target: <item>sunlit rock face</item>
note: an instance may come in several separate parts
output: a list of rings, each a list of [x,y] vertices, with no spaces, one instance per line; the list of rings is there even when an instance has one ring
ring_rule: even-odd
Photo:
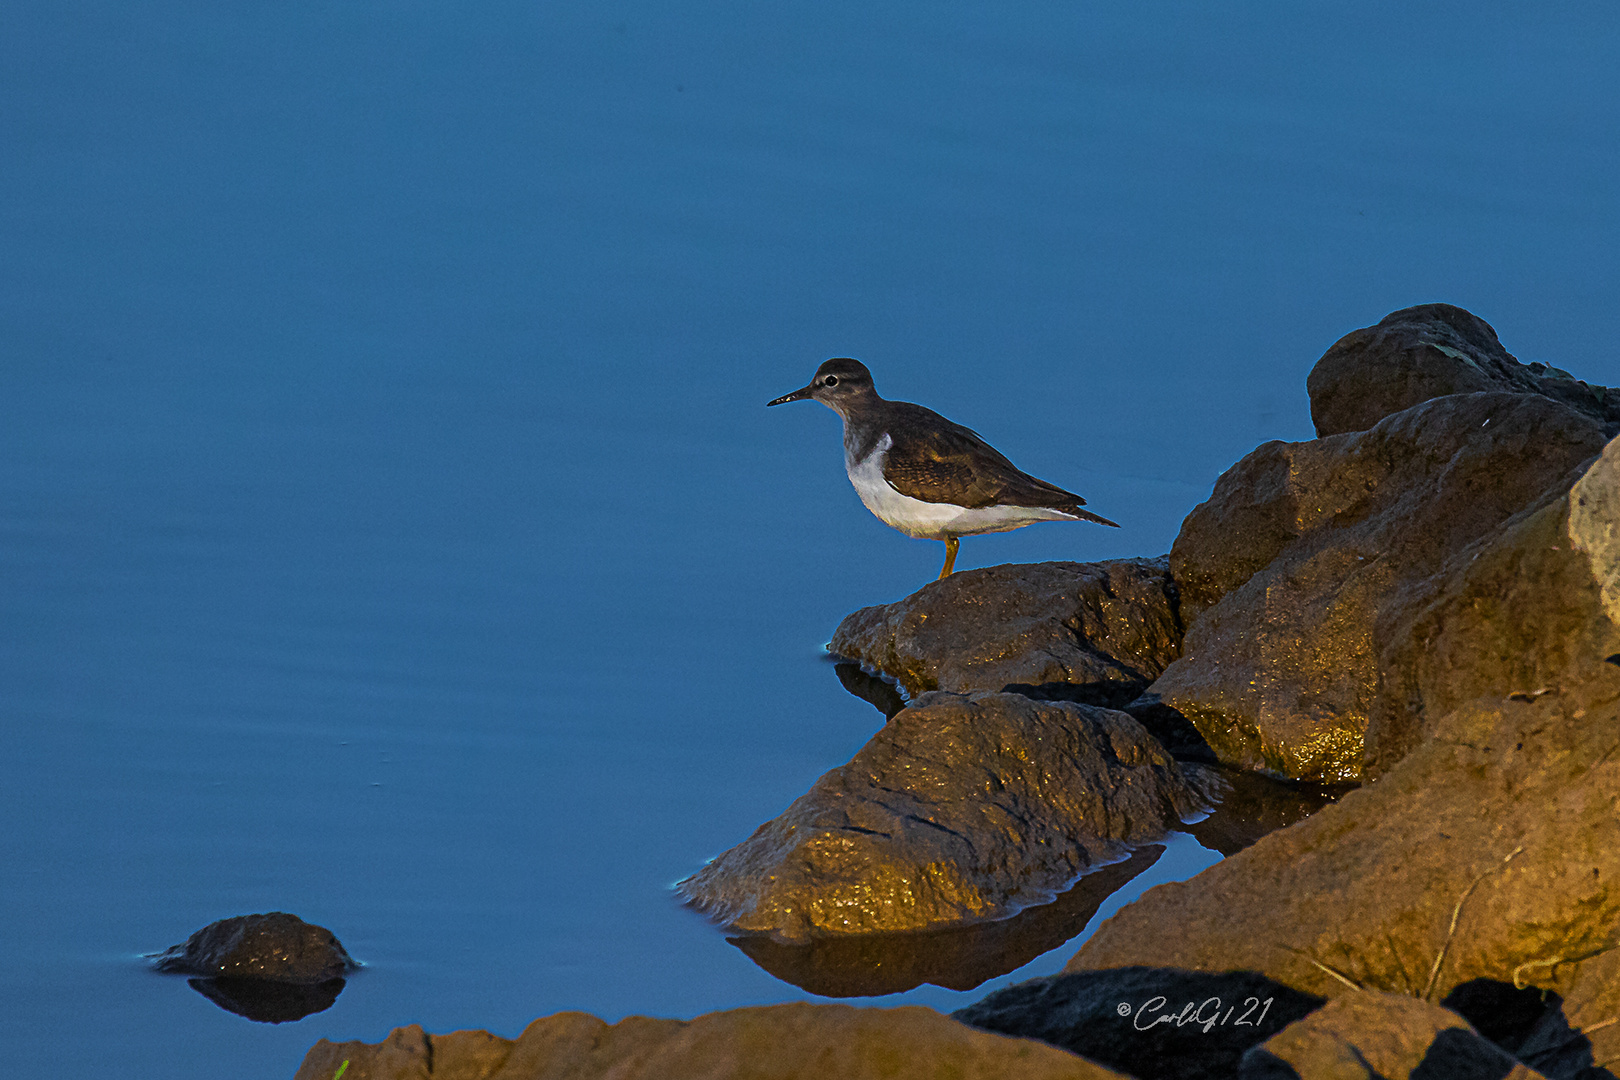
[[[1118,708],[1137,696],[1179,654],[1182,629],[1166,558],[1087,563],[1012,564],[965,571],[929,585],[899,602],[860,609],[843,620],[828,647],[832,653],[854,659],[895,679],[912,695],[938,689],[959,692],[1012,690]]]
[[[896,715],[849,763],[829,772],[783,814],[678,886],[688,901],[724,926],[790,941],[818,936],[940,928],[1003,917],[1031,904],[1046,902],[1092,867],[1125,857],[1131,846],[1160,839],[1170,826],[1204,808],[1205,801],[1184,770],[1142,726],[1125,713],[1072,703],[1037,701],[1018,694],[933,692]]]
[[[1221,477],[1210,500],[1189,514],[1169,557],[1189,629],[1180,656],[1151,687],[1163,703],[1182,713],[1226,762],[1317,782],[1355,781],[1363,776],[1364,739],[1380,695],[1380,653],[1400,648],[1402,616],[1430,602],[1440,584],[1461,572],[1504,529],[1563,497],[1607,439],[1604,428],[1591,416],[1539,394],[1488,392],[1441,397],[1384,418],[1370,429],[1301,443],[1266,443]]]
[[[343,1067],[345,1076],[379,1080],[420,1080],[425,1077],[476,1077],[494,1080],[674,1080],[682,1078],[813,1080],[935,1080],[942,1077],[981,1080],[1129,1080],[1125,1076],[1043,1043],[982,1032],[923,1007],[883,1009],[821,1004],[793,1003],[710,1013],[689,1021],[631,1016],[612,1025],[584,1013],[561,1013],[535,1020],[514,1041],[479,1030],[431,1036],[415,1025],[396,1029],[381,1043],[319,1041],[308,1053],[294,1080],[329,1080]]]
[[[1567,491],[1536,510],[1516,516],[1504,529],[1471,548],[1439,575],[1384,612],[1378,626],[1380,684],[1366,738],[1367,775],[1381,776],[1430,733],[1452,709],[1481,696],[1533,699],[1583,684],[1606,659],[1620,650],[1620,441],[1616,438]]]
[[[1439,1001],[1477,979],[1539,988],[1559,996],[1556,1024],[1590,1033],[1585,1048],[1599,1061],[1620,1059],[1620,1024],[1604,1023],[1620,1013],[1620,755],[1620,666],[1593,656],[1584,681],[1526,700],[1516,697],[1472,701],[1438,720],[1426,738],[1379,779],[1290,828],[1272,834],[1189,881],[1157,887],[1102,925],[1070,962],[1069,970],[1103,970],[1136,963],[1210,971],[1254,970],[1295,988],[1330,997],[1357,993],[1348,984]]]
[[[1307,380],[1313,422],[1319,437],[1369,429],[1384,418],[1433,398],[1462,393],[1501,391],[1538,394],[1556,399],[1604,424],[1620,424],[1620,391],[1581,382],[1566,372],[1537,363],[1525,365],[1508,353],[1489,324],[1466,310],[1447,304],[1426,304],[1393,312],[1375,325],[1351,332],[1331,347],[1315,365]]]

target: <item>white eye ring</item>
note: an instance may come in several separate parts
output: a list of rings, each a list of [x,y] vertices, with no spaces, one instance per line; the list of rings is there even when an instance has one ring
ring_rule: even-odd
[[[837,385],[839,381],[838,377],[835,375],[827,375],[823,381],[823,385],[827,387],[833,387]]]

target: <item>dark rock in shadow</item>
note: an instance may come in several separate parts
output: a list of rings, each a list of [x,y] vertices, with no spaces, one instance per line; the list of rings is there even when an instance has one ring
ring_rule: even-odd
[[[963,992],[1016,969],[1073,938],[1086,928],[1103,901],[1158,861],[1165,848],[1155,844],[1140,848],[1127,859],[1088,873],[1051,903],[1027,909],[1004,920],[945,931],[861,935],[849,938],[822,938],[803,945],[782,943],[764,935],[727,938],[730,942],[770,974],[814,994],[831,997],[877,996],[905,992],[925,982]]]
[[[1523,364],[1502,346],[1494,329],[1475,314],[1449,304],[1429,303],[1392,312],[1375,325],[1351,332],[1334,344],[1313,367],[1307,381],[1312,417],[1319,436],[1369,429],[1385,417],[1439,396],[1484,391],[1503,391],[1543,395],[1559,401],[1612,428],[1620,424],[1620,391],[1588,384],[1559,369],[1539,363]]]
[[[257,1022],[278,1024],[295,1021],[330,1008],[347,983],[342,977],[315,984],[299,984],[247,978],[190,978],[187,984],[224,1010]]]
[[[1177,760],[1211,763],[1218,761],[1216,752],[1192,722],[1180,711],[1164,703],[1157,693],[1145,693],[1119,707],[1139,721]]]
[[[340,978],[357,967],[331,931],[305,922],[293,914],[275,912],[234,917],[217,921],[191,935],[184,944],[173,946],[155,958],[154,968],[162,972],[217,978],[269,980],[289,983],[316,984]]]
[[[1484,1037],[1527,1065],[1556,1080],[1614,1080],[1615,1073],[1595,1065],[1591,1039],[1573,1026],[1565,1013],[1563,1000],[1558,994],[1532,986],[1517,988],[1511,983],[1479,977],[1456,986],[1441,1004],[1464,1017]]]
[[[1171,968],[1127,967],[1031,980],[993,993],[980,1002],[951,1014],[964,1023],[1001,1034],[1038,1039],[1144,1080],[1228,1080],[1235,1075],[1242,1054],[1323,1004],[1325,999],[1300,992],[1254,972],[1205,973]]]
[[[1270,833],[1303,820],[1336,800],[1352,787],[1337,787],[1291,782],[1241,770],[1222,768],[1208,770],[1217,773],[1226,789],[1213,812],[1201,821],[1183,826],[1183,830],[1192,834],[1206,848],[1228,856],[1235,854]]]
[[[1240,1064],[1239,1080],[1299,1080],[1303,1078],[1329,1077],[1344,1080],[1408,1077],[1418,1080],[1495,1080],[1538,1077],[1505,1050],[1482,1036],[1458,1012],[1413,996],[1369,989],[1342,995],[1246,1053]]]
[[[834,664],[835,673],[846,691],[871,704],[883,714],[887,721],[907,706],[906,699],[897,686],[881,676],[870,673],[854,662],[841,660]]]

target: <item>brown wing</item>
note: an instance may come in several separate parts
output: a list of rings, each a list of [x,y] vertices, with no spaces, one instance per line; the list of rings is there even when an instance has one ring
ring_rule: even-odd
[[[887,453],[884,469],[885,479],[900,493],[925,502],[948,502],[975,509],[1003,504],[1077,511],[1085,499],[1022,472],[972,430],[951,422],[923,407],[897,402],[888,426],[894,444]]]

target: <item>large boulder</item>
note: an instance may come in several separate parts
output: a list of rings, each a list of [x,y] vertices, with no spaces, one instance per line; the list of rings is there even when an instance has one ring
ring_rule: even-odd
[[[826,774],[786,811],[677,887],[692,905],[727,927],[791,942],[816,936],[934,929],[1000,918],[1028,906],[1049,901],[1088,870],[1124,858],[1133,846],[1156,841],[1181,820],[1207,807],[1205,795],[1188,776],[1201,777],[1194,765],[1183,770],[1140,724],[1125,713],[1067,702],[1040,702],[1018,694],[933,692],[894,716],[850,762]]]
[[[1307,381],[1312,417],[1319,437],[1369,429],[1386,417],[1436,397],[1486,391],[1532,393],[1554,398],[1607,425],[1620,424],[1620,392],[1580,381],[1566,372],[1537,363],[1522,364],[1501,346],[1493,327],[1469,312],[1446,303],[1416,306],[1391,313],[1374,326],[1353,331],[1334,344],[1312,369]]]
[[[1086,971],[1146,963],[1205,971],[1253,970],[1297,989],[1330,997],[1376,989],[1435,1001],[1478,980],[1539,988],[1561,997],[1561,1030],[1576,1032],[1588,1063],[1620,1059],[1620,853],[1620,667],[1593,656],[1585,682],[1533,698],[1470,702],[1434,724],[1431,734],[1382,777],[1291,828],[1274,833],[1189,881],[1158,886],[1101,926],[1072,959],[1067,970]]]
[[[1151,687],[1160,702],[1186,717],[1225,762],[1318,782],[1354,782],[1362,777],[1364,740],[1379,690],[1379,626],[1428,601],[1438,581],[1471,561],[1477,545],[1499,533],[1507,523],[1562,497],[1606,441],[1604,428],[1588,415],[1544,396],[1491,391],[1436,399],[1384,418],[1369,430],[1298,443],[1268,443],[1222,475],[1211,498],[1188,516],[1169,557],[1189,629],[1180,655]]]
[[[891,676],[913,695],[929,691],[1012,691],[1120,708],[1135,697],[1179,654],[1182,634],[1175,589],[1165,558],[1089,563],[1010,564],[965,571],[927,585],[902,601],[857,610],[842,621],[827,648]]]
[[[1582,682],[1594,661],[1620,650],[1620,445],[1616,438],[1568,491],[1534,511],[1516,516],[1505,529],[1468,549],[1447,574],[1435,575],[1381,612],[1373,637],[1378,647],[1379,688],[1373,702],[1366,738],[1366,772],[1376,778],[1425,737],[1434,721],[1476,696],[1532,697]]]
[[[1482,1037],[1456,1012],[1409,996],[1370,991],[1342,996],[1293,1024],[1242,1056],[1239,1080],[1404,1080],[1411,1076],[1472,1080],[1488,1077],[1498,1080],[1532,1080],[1542,1076]]]
[[[942,1077],[977,1080],[1126,1080],[1119,1074],[1036,1040],[1010,1038],[976,1030],[925,1008],[864,1009],[848,1006],[795,1003],[707,1014],[690,1021],[630,1017],[612,1025],[584,1013],[561,1013],[534,1021],[514,1041],[477,1030],[434,1036],[415,1025],[395,1030],[381,1043],[319,1041],[309,1052],[293,1080],[331,1080],[345,1061],[344,1080],[427,1080],[431,1077],[459,1077],[495,1080],[931,1080]]]

